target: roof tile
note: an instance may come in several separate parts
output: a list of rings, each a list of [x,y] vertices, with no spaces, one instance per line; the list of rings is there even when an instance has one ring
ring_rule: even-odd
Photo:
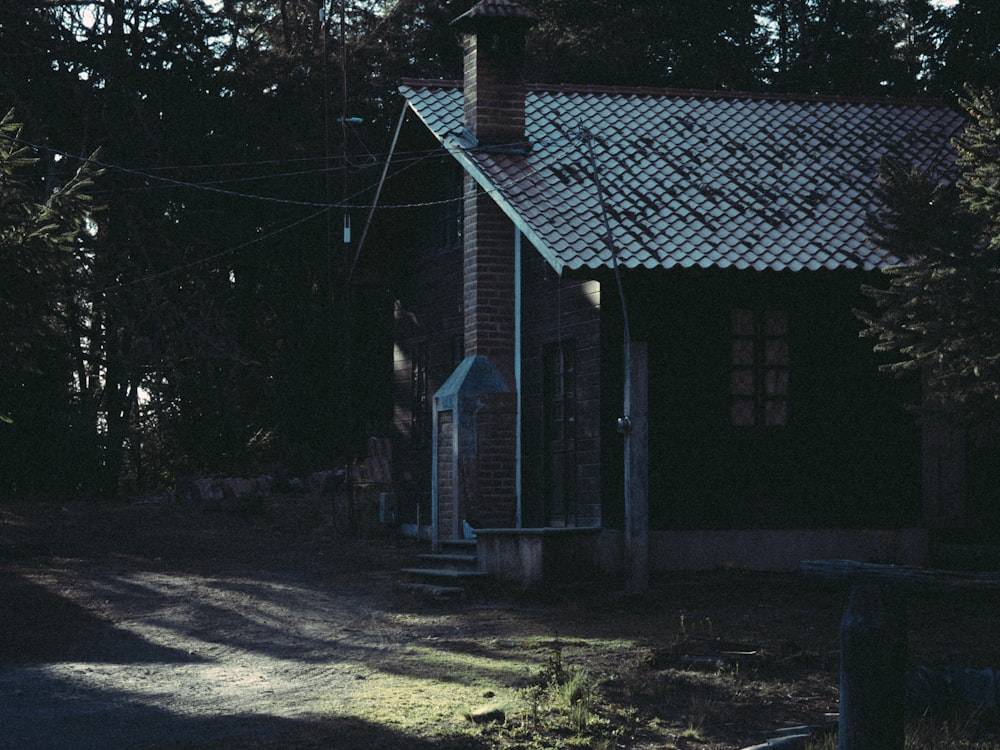
[[[619,262],[629,268],[712,266],[762,269],[877,268],[897,261],[868,245],[864,221],[875,206],[879,164],[885,154],[904,155],[918,167],[944,173],[954,164],[948,140],[964,125],[960,116],[946,107],[927,103],[862,100],[776,97],[693,92],[529,86],[526,104],[526,132],[534,147],[526,157],[466,149],[458,139],[462,129],[462,95],[458,84],[438,81],[406,81],[400,90],[422,121],[496,197],[508,214],[556,270],[609,267],[615,260],[606,244],[601,203],[584,134],[589,133]]]

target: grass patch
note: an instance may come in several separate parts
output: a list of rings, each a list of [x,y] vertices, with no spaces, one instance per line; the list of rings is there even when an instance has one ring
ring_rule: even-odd
[[[983,739],[982,727],[968,715],[957,714],[947,718],[941,717],[932,720],[927,717],[920,717],[909,721],[906,726],[904,744],[905,750],[926,750],[930,748],[937,750],[1000,750],[1000,741],[993,739]],[[822,734],[811,739],[805,744],[805,750],[838,750],[838,736],[836,731]]]

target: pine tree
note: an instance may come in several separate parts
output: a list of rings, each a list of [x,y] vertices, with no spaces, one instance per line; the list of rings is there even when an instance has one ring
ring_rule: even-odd
[[[43,163],[24,139],[22,127],[10,112],[0,119],[0,346],[0,488],[52,489],[60,480],[58,468],[67,466],[74,447],[74,398],[69,389],[73,371],[71,318],[77,313],[73,282],[80,267],[80,239],[94,210],[91,199],[93,170],[87,165],[59,180],[56,165]]]
[[[891,373],[924,372],[932,397],[923,405],[964,424],[1000,426],[1000,103],[992,91],[970,92],[961,103],[971,119],[963,135],[955,141],[962,178],[956,183],[943,183],[927,174],[888,162],[883,168],[885,210],[870,220],[872,241],[901,262],[886,269],[888,288],[866,287],[866,294],[876,302],[878,313],[858,313],[868,328],[862,334],[878,339],[874,349],[894,356],[882,369]]]
[[[965,85],[980,87],[994,85],[1000,75],[1000,5],[994,0],[962,0],[950,8],[937,8],[932,17],[933,30],[939,41],[939,46],[928,61],[935,79],[935,90],[954,98],[961,96]]]

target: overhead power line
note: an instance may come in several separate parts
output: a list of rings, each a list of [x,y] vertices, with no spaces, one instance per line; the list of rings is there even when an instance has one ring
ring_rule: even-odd
[[[308,222],[326,213],[327,209],[324,208],[269,232],[221,251],[171,268],[107,286],[94,290],[94,294],[101,294],[118,289],[143,283],[168,276],[243,250],[251,246],[265,242],[283,233]]]
[[[162,183],[162,187],[169,187],[199,190],[242,199],[281,204],[326,209],[364,209],[373,207],[352,201],[375,188],[372,184],[338,202],[311,201],[271,196],[267,196],[221,188],[212,183],[198,183],[155,174],[149,169],[137,169],[77,155],[49,146],[45,146],[20,138],[0,134],[1,138],[29,147],[37,151],[50,153],[68,159],[91,164],[102,169],[131,175]],[[393,209],[414,208],[448,204],[461,199],[460,197],[429,201],[400,204],[384,204],[377,207],[383,209]],[[405,166],[393,173],[394,175],[428,159],[441,156],[442,152],[440,148],[426,150],[423,155],[411,157]],[[319,173],[327,170],[317,169]]]
[[[377,187],[372,184],[338,202],[313,201],[262,195],[223,188],[218,185],[234,182],[244,182],[252,180],[298,176],[294,173],[282,173],[200,182],[196,182],[155,174],[156,171],[214,168],[222,168],[226,166],[246,166],[286,163],[281,160],[239,163],[200,164],[168,167],[146,167],[141,169],[81,156],[50,146],[43,145],[21,138],[0,134],[1,138],[29,147],[39,152],[44,152],[82,163],[90,163],[102,169],[131,175],[159,183],[161,188],[179,188],[197,190],[248,200],[326,209],[401,209],[427,207],[460,201],[460,197],[407,203],[370,205],[353,201]],[[440,157],[445,153],[439,145],[425,150],[401,152],[392,161],[401,167],[391,173],[391,177],[427,160]],[[540,146],[571,146],[576,142],[571,138],[549,140],[535,145]],[[504,190],[521,181],[523,177],[510,184],[499,185],[497,189]],[[300,174],[321,173],[329,171],[322,167]],[[143,186],[131,190],[154,189],[154,186]],[[323,160],[323,157],[307,157],[306,160]],[[551,159],[543,166],[550,167],[554,164]]]

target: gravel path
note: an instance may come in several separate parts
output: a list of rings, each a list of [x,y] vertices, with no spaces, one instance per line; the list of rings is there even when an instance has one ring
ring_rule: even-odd
[[[0,750],[85,750],[286,747],[281,738],[296,737],[295,747],[333,747],[329,741],[301,741],[301,737],[345,737],[339,747],[353,747],[348,728],[366,739],[383,732],[384,746],[420,747],[408,722],[408,680],[424,677],[395,668],[393,661],[412,639],[411,624],[394,606],[395,572],[412,553],[383,542],[346,540],[332,533],[315,500],[279,501],[261,517],[243,518],[176,507],[94,506],[0,508]],[[456,703],[476,697],[455,695]]]
[[[210,576],[152,571],[127,567],[84,567],[70,563],[60,567],[7,569],[24,586],[60,596],[60,622],[38,622],[46,629],[45,650],[0,668],[0,748],[163,748],[174,744],[239,736],[262,739],[279,733],[291,721],[349,711],[348,704],[357,697],[357,684],[371,675],[371,665],[402,633],[384,617],[383,606],[390,580],[332,584],[261,572],[248,576]]]

